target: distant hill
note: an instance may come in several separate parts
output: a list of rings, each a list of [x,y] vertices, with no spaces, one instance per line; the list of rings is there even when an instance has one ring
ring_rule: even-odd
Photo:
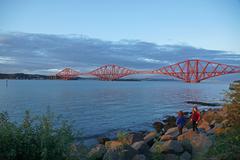
[[[6,79],[23,80],[46,80],[61,79],[61,78],[56,76],[52,76],[36,74],[30,74],[20,73],[8,74],[0,73],[0,79]],[[122,78],[115,81],[178,81],[174,79],[161,78]],[[77,77],[73,79],[71,80],[99,80],[98,78],[94,77]]]
[[[10,74],[6,74],[0,73],[0,79],[20,79],[18,80],[23,79],[40,79],[38,80],[43,79],[53,79],[53,76],[49,76],[36,74],[28,74],[20,73]]]

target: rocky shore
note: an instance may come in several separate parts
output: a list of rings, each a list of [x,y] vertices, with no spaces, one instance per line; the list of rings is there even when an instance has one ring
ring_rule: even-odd
[[[226,120],[227,114],[226,106],[222,108],[214,109],[209,109],[206,111],[201,111],[201,120],[198,126],[200,132],[193,132],[190,123],[187,123],[183,130],[183,134],[179,135],[177,126],[176,125],[176,117],[172,116],[168,116],[166,119],[161,122],[155,122],[153,125],[153,131],[120,133],[116,138],[110,139],[106,137],[99,137],[98,140],[99,144],[95,145],[88,154],[89,159],[94,160],[159,160],[165,159],[168,160],[186,160],[197,159],[207,152],[214,142],[214,137],[228,130],[230,126],[227,119]],[[189,122],[190,113],[185,112],[185,117],[187,118],[187,122]]]

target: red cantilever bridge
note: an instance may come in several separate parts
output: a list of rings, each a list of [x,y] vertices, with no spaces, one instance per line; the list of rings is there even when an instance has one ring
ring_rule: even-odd
[[[78,77],[82,75],[93,76],[95,76],[102,80],[113,81],[129,75],[136,74],[158,74],[171,76],[182,80],[188,83],[196,83],[204,80],[210,78],[227,74],[240,73],[240,66],[235,66],[212,62],[204,60],[195,59],[193,60],[187,60],[171,65],[162,67],[162,68],[154,70],[140,71],[142,70],[134,70],[119,66],[114,64],[110,64],[104,65],[92,71],[83,73],[74,70],[70,68],[66,68],[58,73],[57,72],[56,76],[61,78],[67,80]]]

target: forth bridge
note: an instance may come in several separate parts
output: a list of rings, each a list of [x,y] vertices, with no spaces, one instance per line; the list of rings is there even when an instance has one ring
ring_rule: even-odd
[[[240,66],[236,66],[207,61],[208,60],[191,59],[193,60],[187,60],[171,65],[162,67],[158,69],[154,70],[134,70],[119,66],[114,64],[110,64],[104,65],[92,71],[83,73],[74,70],[70,68],[66,68],[55,75],[60,78],[65,80],[69,80],[80,76],[94,76],[100,79],[100,80],[111,81],[116,80],[129,75],[136,74],[148,74],[165,75],[174,77],[178,79],[182,80],[187,83],[198,83],[202,81],[210,78],[227,74],[240,73]]]

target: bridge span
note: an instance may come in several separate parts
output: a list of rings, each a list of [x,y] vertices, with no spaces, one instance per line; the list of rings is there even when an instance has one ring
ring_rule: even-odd
[[[67,80],[75,78],[81,76],[94,76],[100,79],[101,80],[111,81],[116,80],[129,75],[138,74],[148,74],[165,75],[174,77],[178,79],[180,79],[188,83],[197,83],[204,80],[214,77],[223,75],[227,74],[240,73],[240,66],[236,66],[207,61],[208,60],[191,59],[193,60],[187,60],[171,65],[162,67],[158,69],[154,70],[148,70],[144,71],[140,70],[134,70],[119,66],[114,64],[110,64],[104,65],[92,71],[83,73],[74,70],[70,68],[66,68],[56,74],[56,76],[61,78],[62,79]]]

